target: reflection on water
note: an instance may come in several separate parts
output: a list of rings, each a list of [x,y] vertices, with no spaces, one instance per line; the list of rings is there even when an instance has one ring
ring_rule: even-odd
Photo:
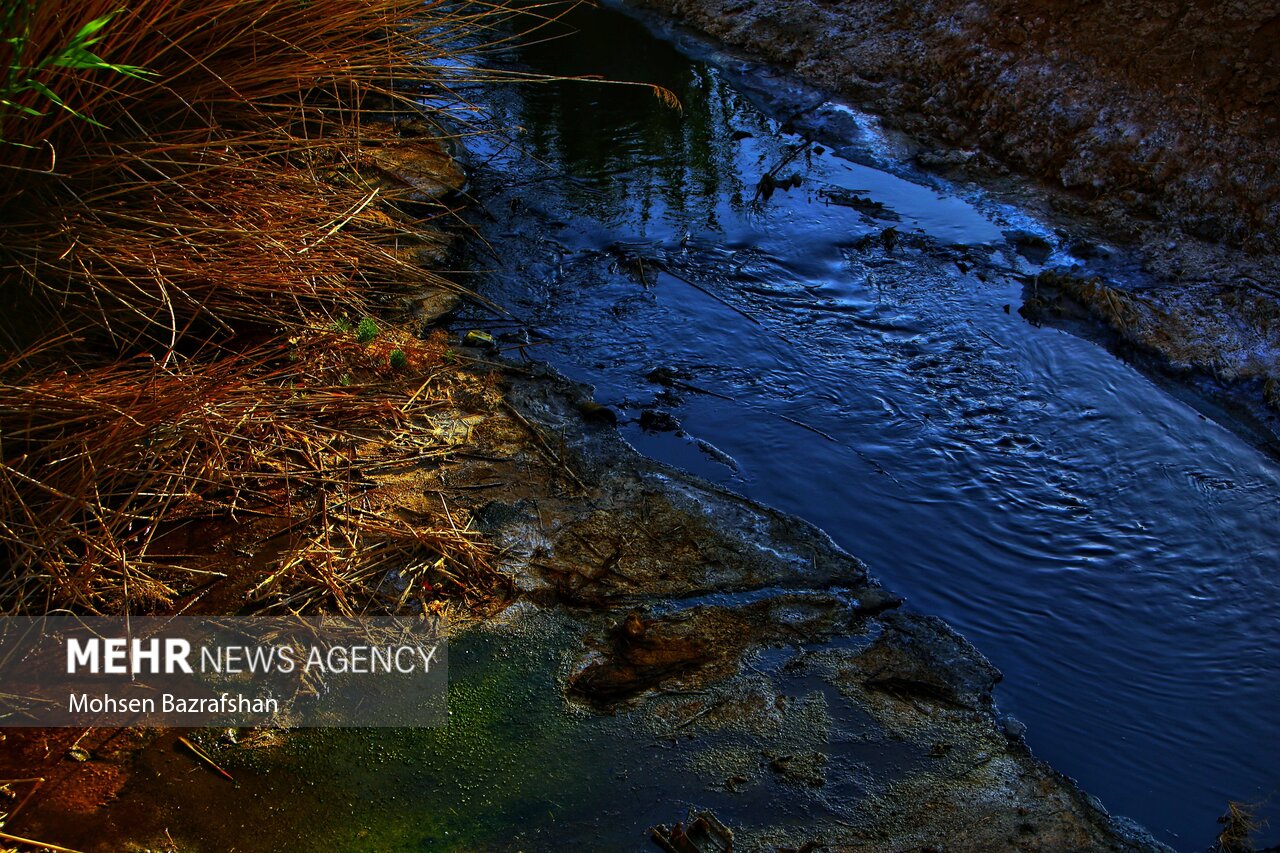
[[[1069,243],[1027,215],[973,191],[947,191],[882,156],[873,123],[766,72],[713,53],[691,58],[615,12],[582,8],[572,17],[580,35],[522,49],[517,60],[538,71],[654,81],[674,90],[685,110],[673,113],[646,91],[569,82],[482,92],[497,124],[524,127],[517,146],[476,145],[476,193],[496,219],[485,235],[499,251],[486,294],[511,309],[544,344],[536,353],[587,382],[623,414],[625,434],[642,450],[818,523],[920,610],[945,616],[1005,671],[1000,703],[1028,723],[1032,748],[1119,813],[1135,817],[1179,850],[1205,847],[1227,798],[1262,799],[1280,785],[1279,655],[1280,577],[1273,532],[1280,524],[1280,475],[1256,450],[1098,348],[1061,332],[1030,327],[1018,317],[1023,275],[1037,269],[1001,236],[1012,229],[1033,229],[1057,245]],[[636,421],[645,408],[668,411],[686,433],[644,433]],[[663,387],[644,378],[658,366],[684,379]],[[766,173],[784,184],[766,197],[757,190]],[[790,129],[815,129],[823,142],[809,145]],[[1056,249],[1048,263],[1073,261]]]
[[[614,221],[632,215],[642,231],[649,221],[662,222],[661,227],[716,228],[719,199],[727,196],[739,210],[750,194],[736,165],[733,141],[722,131],[739,112],[740,96],[717,77],[683,59],[670,45],[640,35],[644,40],[639,50],[624,49],[612,35],[561,37],[522,48],[518,57],[530,66],[553,73],[574,74],[584,68],[606,80],[646,81],[674,92],[681,102],[680,111],[667,106],[649,88],[582,83],[530,86],[514,105],[517,123],[527,131],[519,141],[528,154],[548,164],[566,179],[565,190],[583,214],[599,220]],[[739,133],[767,132],[764,117],[756,114]]]

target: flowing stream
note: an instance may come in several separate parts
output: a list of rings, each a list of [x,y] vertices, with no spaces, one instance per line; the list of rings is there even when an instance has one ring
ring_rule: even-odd
[[[597,399],[620,412],[625,436],[640,450],[818,524],[918,610],[943,616],[1006,673],[996,700],[1028,726],[1027,739],[1039,756],[1176,849],[1204,849],[1228,799],[1261,800],[1280,788],[1280,553],[1280,468],[1235,431],[1087,340],[1022,320],[1023,280],[1045,266],[1079,264],[1114,279],[1137,275],[1121,250],[1091,244],[999,197],[971,186],[949,186],[913,170],[874,119],[672,30],[659,32],[615,10],[578,9],[569,21],[578,32],[495,59],[499,68],[660,83],[679,95],[683,111],[671,110],[645,89],[566,82],[482,88],[468,94],[502,135],[467,143],[483,236],[495,251],[479,253],[480,290],[512,315],[471,314],[458,328],[485,327],[597,389]],[[683,429],[661,431],[667,414]]]

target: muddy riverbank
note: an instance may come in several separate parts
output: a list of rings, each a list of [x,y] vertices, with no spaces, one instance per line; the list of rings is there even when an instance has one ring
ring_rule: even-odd
[[[942,0],[907,5],[879,0],[784,0],[637,0],[634,5],[664,10],[732,44],[744,46],[886,116],[895,126],[959,149],[920,157],[939,166],[987,158],[1077,193],[1099,215],[1173,222],[1194,236],[1260,251],[1280,249],[1280,182],[1272,144],[1280,130],[1280,20],[1272,3],[1177,3],[1137,0],[1082,5],[1056,0],[1016,4],[994,0],[975,3]]]
[[[1101,281],[1124,292],[1116,296],[1090,287],[1052,287],[1050,298],[1032,304],[1032,321],[1060,324],[1113,346],[1153,371],[1189,383],[1259,428],[1260,441],[1275,448],[1280,405],[1280,169],[1273,147],[1280,130],[1280,55],[1276,49],[1279,20],[1271,3],[1171,4],[1143,0],[1087,5],[1053,2],[1032,4],[937,2],[904,5],[890,2],[787,0],[634,0],[630,6],[659,12],[795,73],[812,84],[880,117],[887,126],[905,134],[916,165],[942,175],[998,187],[1008,175],[1033,177],[1045,188],[1044,213],[1093,220],[1104,239],[1119,240],[1141,260],[1142,287]],[[1090,248],[1065,234],[1046,248]]]
[[[735,850],[801,849],[808,843],[861,851],[915,848],[1133,851],[1164,849],[1133,823],[1114,817],[1028,751],[1019,722],[1000,715],[990,693],[1001,675],[977,650],[937,618],[913,612],[813,526],[638,455],[593,408],[590,390],[534,365],[511,368],[493,408],[474,411],[473,442],[434,486],[501,548],[498,567],[518,593],[502,616],[455,636],[453,719],[437,733],[297,731],[284,740],[251,733],[207,732],[199,738],[238,785],[196,766],[162,734],[141,749],[133,735],[86,738],[80,762],[62,759],[20,826],[29,835],[87,851],[119,850],[126,839],[152,850],[410,850],[429,843],[441,849],[641,849],[649,829],[710,810],[734,833]],[[543,768],[519,766],[519,761],[563,741],[555,762]],[[122,761],[131,771],[125,784],[92,785]]]
[[[1001,675],[978,651],[940,620],[898,608],[902,600],[869,577],[864,567],[813,526],[639,456],[609,427],[581,426],[586,390],[545,373],[538,382],[512,384],[511,403],[565,450],[561,460],[588,485],[582,494],[505,496],[476,509],[490,533],[506,544],[514,583],[533,595],[592,610],[583,644],[563,683],[570,701],[613,714],[625,711],[655,735],[676,742],[687,767],[712,789],[738,796],[722,813],[746,850],[819,843],[854,850],[943,846],[953,849],[1153,849],[1159,846],[1133,824],[1111,818],[1070,782],[1033,757],[1022,741],[1020,723],[999,716],[990,693]],[[515,462],[525,472],[536,470],[528,456]]]

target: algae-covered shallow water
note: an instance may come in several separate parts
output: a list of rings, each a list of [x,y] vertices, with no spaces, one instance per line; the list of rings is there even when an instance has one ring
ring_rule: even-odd
[[[571,615],[516,607],[497,622],[465,631],[450,641],[450,721],[447,726],[415,729],[308,729],[262,746],[219,744],[215,731],[201,735],[235,784],[194,763],[183,749],[152,748],[141,753],[130,784],[89,822],[33,825],[44,837],[85,850],[133,849],[173,839],[179,850],[380,853],[428,850],[646,850],[649,827],[683,819],[689,806],[713,809],[740,828],[793,825],[804,828],[837,813],[869,793],[860,772],[874,768],[878,786],[895,779],[901,770],[930,762],[911,745],[872,739],[866,714],[842,701],[833,687],[812,677],[785,676],[801,710],[775,741],[823,749],[849,762],[851,772],[829,773],[824,787],[800,794],[780,778],[766,778],[740,794],[707,786],[723,776],[723,755],[759,756],[760,745],[748,731],[695,739],[679,728],[659,729],[636,712],[602,715],[566,707],[556,680],[581,650],[582,624]],[[790,654],[759,657],[756,671],[779,675]],[[842,733],[831,739],[828,727],[834,720]]]
[[[523,128],[510,145],[474,148],[474,193],[492,216],[482,233],[499,252],[483,256],[486,295],[509,307],[518,322],[488,320],[493,331],[528,329],[534,355],[597,387],[597,400],[616,407],[636,448],[819,524],[918,610],[943,616],[1005,671],[999,703],[1028,724],[1032,749],[1118,813],[1134,817],[1178,850],[1205,847],[1227,800],[1262,800],[1280,787],[1280,548],[1280,470],[1204,404],[1163,387],[1090,342],[1019,318],[1024,278],[1042,266],[1077,263],[1120,281],[1134,274],[1122,251],[1104,246],[1086,261],[1067,250],[1079,237],[976,188],[947,186],[912,169],[874,119],[674,31],[660,35],[616,11],[582,8],[570,18],[580,35],[520,49],[513,65],[554,74],[589,74],[662,83],[681,97],[683,113],[666,109],[646,92],[567,82],[479,95],[498,125]],[[671,413],[687,434],[644,431],[638,421],[645,408]],[[768,172],[799,185],[760,194],[758,181]],[[674,387],[645,379],[655,367],[676,372]],[[1012,232],[1036,233],[1044,247]]]
[[[658,782],[649,776],[629,779],[625,770],[661,746],[616,718],[567,714],[554,680],[576,635],[566,622],[544,614],[466,633],[450,643],[450,723],[443,727],[412,729],[315,729],[295,732],[278,746],[221,750],[218,758],[238,782],[234,787],[175,752],[148,750],[131,786],[106,809],[103,820],[75,835],[51,827],[61,842],[95,849],[98,838],[117,836],[148,839],[168,830],[183,849],[207,851],[394,851],[508,849],[554,849],[568,841],[622,844],[643,837],[645,814],[627,810],[625,827],[620,827],[618,792],[628,790],[628,804],[644,802],[643,792]]]

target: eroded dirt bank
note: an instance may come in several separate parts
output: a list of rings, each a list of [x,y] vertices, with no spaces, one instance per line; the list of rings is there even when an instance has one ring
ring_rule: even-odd
[[[1103,240],[1117,240],[1140,259],[1145,283],[1117,298],[1089,286],[1051,287],[1052,298],[1031,305],[1034,322],[1087,320],[1085,331],[1149,360],[1151,366],[1197,383],[1212,396],[1266,425],[1266,441],[1274,444],[1280,400],[1280,287],[1280,162],[1274,153],[1280,131],[1280,19],[1273,4],[1118,0],[1100,4],[937,1],[913,4],[870,0],[629,0],[634,7],[657,11],[796,73],[807,81],[876,114],[914,139],[916,163],[944,175],[990,182],[1010,173],[1036,178],[1048,191],[1047,203],[1057,214],[1094,221]]]
[[[974,146],[1021,171],[1080,192],[1098,208],[1177,222],[1196,236],[1262,250],[1280,248],[1280,183],[1272,143],[1280,129],[1280,19],[1272,2],[1229,3],[1120,0],[1085,5],[1057,0],[1024,3],[947,0],[908,4],[886,0],[637,0],[636,4],[669,12],[733,44],[748,47],[880,112],[900,127],[962,147]]]

